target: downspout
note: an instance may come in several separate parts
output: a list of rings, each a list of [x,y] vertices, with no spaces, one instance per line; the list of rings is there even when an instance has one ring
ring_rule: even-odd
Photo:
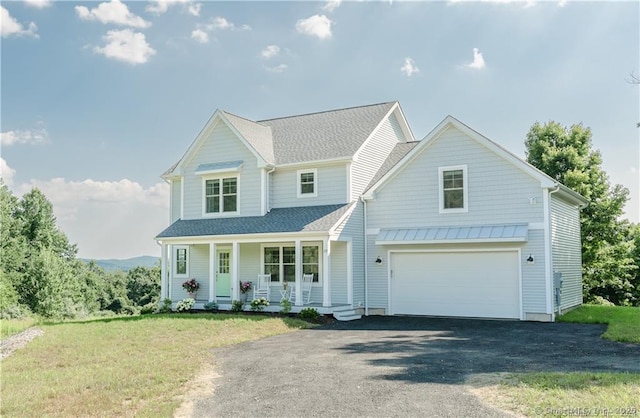
[[[267,167],[271,167],[266,173],[266,181],[265,194],[266,192],[265,200],[266,208],[265,206],[266,213],[270,212],[270,184],[269,175],[275,171],[277,166],[273,165],[267,165]]]
[[[364,250],[364,292],[365,316],[369,316],[368,290],[368,266],[367,262],[368,258],[368,250],[367,227],[367,210],[366,201],[363,196],[360,196],[360,199],[363,204],[363,212]]]
[[[552,230],[551,232],[552,224],[551,209],[552,205],[551,200],[551,195],[559,191],[561,186],[557,183],[554,183],[554,190],[548,189],[548,206],[547,211],[548,227],[544,229],[548,231],[547,242],[547,250],[545,256],[548,261],[547,274],[546,272],[548,287],[551,287],[549,294],[551,298],[552,321],[555,321],[555,309],[553,309],[553,304],[555,300],[554,294],[555,294],[553,275],[553,263],[552,240]]]

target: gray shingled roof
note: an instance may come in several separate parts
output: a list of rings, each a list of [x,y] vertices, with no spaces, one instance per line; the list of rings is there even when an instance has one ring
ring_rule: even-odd
[[[377,104],[322,112],[260,121],[258,123],[272,127],[274,153],[277,164],[283,164],[352,157],[395,104],[395,102]]]
[[[273,119],[255,122],[224,111],[220,111],[233,126],[268,164],[284,164],[352,157],[397,102],[387,102],[376,104]],[[178,162],[162,175],[168,177],[178,165]]]
[[[348,210],[351,204],[330,205],[273,209],[264,216],[205,219],[179,220],[175,222],[159,234],[156,239],[176,237],[190,237],[230,235],[307,232],[322,232],[330,230]]]
[[[267,163],[274,164],[275,162],[272,132],[272,129],[268,126],[234,115],[223,110],[222,112],[228,120],[262,157]]]
[[[374,185],[405,156],[416,146],[419,144],[419,141],[411,141],[413,142],[398,143],[393,149],[376,174],[368,185],[365,189],[365,192]]]

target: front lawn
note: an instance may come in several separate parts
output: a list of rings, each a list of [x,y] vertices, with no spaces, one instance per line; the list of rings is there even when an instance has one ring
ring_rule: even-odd
[[[301,320],[256,315],[252,316],[224,314],[168,314],[39,325],[44,334],[2,361],[2,379],[0,416],[7,417],[131,416],[148,417],[171,417],[180,403],[180,396],[187,391],[189,382],[203,366],[216,361],[211,349],[293,331],[311,326]]]

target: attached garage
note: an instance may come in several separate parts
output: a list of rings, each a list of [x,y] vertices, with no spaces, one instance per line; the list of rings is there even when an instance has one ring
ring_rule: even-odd
[[[520,259],[518,250],[510,249],[493,249],[489,250],[395,251],[390,252],[389,288],[390,292],[390,313],[394,314],[502,318],[520,318]]]

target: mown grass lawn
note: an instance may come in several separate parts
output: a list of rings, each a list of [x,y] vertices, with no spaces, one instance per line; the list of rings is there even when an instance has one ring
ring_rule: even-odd
[[[640,416],[640,373],[587,373],[583,372],[567,373],[548,372],[538,373],[512,374],[500,388],[499,405],[529,417],[539,416]],[[623,343],[640,343],[640,308],[630,307],[584,305],[558,318],[558,322],[608,324],[608,328],[602,337],[611,340]]]
[[[626,307],[612,306],[590,305],[584,305],[563,315],[558,318],[559,322],[583,323],[588,324],[608,324],[608,328],[602,337],[613,341],[632,343],[640,343],[640,307]]]
[[[215,361],[211,349],[311,327],[308,323],[294,319],[254,315],[196,314],[170,314],[104,319],[91,321],[38,325],[44,330],[44,334],[2,361],[2,379],[0,416],[7,417],[131,416],[148,417],[170,417],[178,406],[187,383],[205,363]]]

